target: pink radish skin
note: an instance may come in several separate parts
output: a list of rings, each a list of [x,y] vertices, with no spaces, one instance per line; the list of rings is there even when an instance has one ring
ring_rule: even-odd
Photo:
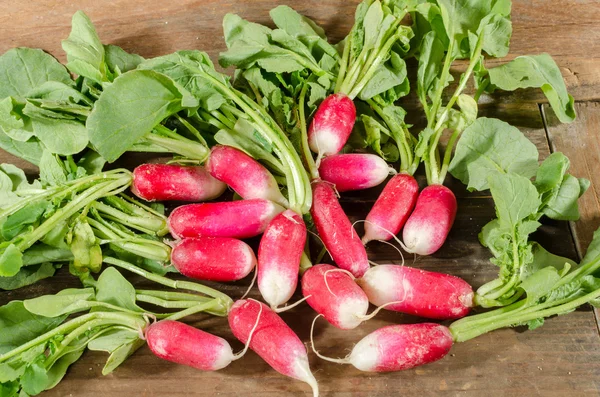
[[[228,342],[224,339],[177,321],[167,320],[162,320],[148,326],[145,331],[146,340],[151,351],[157,356],[165,360],[207,371],[219,370],[229,365],[234,359],[234,355]]]
[[[378,185],[385,181],[391,170],[393,171],[381,157],[371,154],[353,153],[351,154],[339,154],[330,156],[323,159],[319,168],[319,174],[322,179],[335,185],[336,189],[340,192],[370,188]]]
[[[330,323],[340,329],[354,329],[365,319],[369,304],[367,296],[349,275],[330,265],[321,264],[309,268],[302,277],[302,288],[303,296],[307,297],[307,303],[318,313],[322,315]]]
[[[291,210],[287,210],[276,216],[270,223],[261,239],[258,252],[258,287],[263,297],[273,308],[285,304],[292,296],[297,287],[300,262],[306,241],[307,231],[303,220],[300,215]]]
[[[451,190],[442,185],[430,185],[421,191],[417,200],[415,208],[404,226],[403,235],[404,244],[409,252],[421,255],[429,255],[439,250],[444,243],[449,233],[455,218],[457,209],[457,202],[455,197]]]
[[[317,231],[322,239],[325,246],[331,255],[335,263],[341,268],[349,271],[356,277],[361,277],[369,269],[369,265],[366,251],[358,235],[339,203],[334,190],[330,183],[321,181],[312,184],[313,190],[313,204],[311,211]]]
[[[171,254],[171,262],[179,272],[188,277],[200,280],[220,281],[225,282],[240,280],[248,275],[256,265],[257,261],[251,247],[243,241],[232,238],[216,237],[199,237],[197,238],[186,238],[178,242],[174,247]]]
[[[229,325],[235,337],[246,345],[251,331],[255,324],[261,305],[262,313],[250,342],[250,348],[265,360],[273,369],[282,374],[307,383],[311,386],[314,396],[318,396],[318,386],[316,380],[310,370],[306,348],[300,339],[278,315],[264,304],[253,300],[238,300],[231,308],[228,317]]]
[[[340,360],[330,360],[342,363],[349,363],[361,371],[372,372],[387,372],[403,370],[430,363],[443,358],[450,350],[453,344],[453,338],[448,328],[439,324],[429,323],[421,323],[419,324],[410,324],[392,325],[381,328],[369,334],[356,344],[347,358]]]
[[[364,228],[365,234],[362,240],[364,244],[374,240],[380,240],[387,241],[399,233],[409,217],[416,203],[419,191],[419,187],[417,182],[413,176],[406,174],[397,174],[388,182],[378,198],[367,216]]]
[[[256,236],[262,233],[273,218],[284,210],[284,208],[270,201],[262,199],[253,199],[228,202],[209,203],[184,205],[177,208],[171,213],[168,219],[168,224],[171,234],[176,238],[208,236],[209,237],[229,237],[242,239]]]
[[[132,193],[143,200],[150,201],[167,201],[172,200],[198,202],[212,200],[220,196],[226,190],[226,184],[212,177],[203,166],[186,166],[163,164],[142,164],[134,169],[133,174],[133,181],[131,189]]]
[[[206,164],[206,168],[214,178],[227,184],[244,199],[255,199],[257,198],[270,200],[287,208],[288,203],[282,194],[274,177],[265,167],[242,151],[230,146],[218,145],[212,148],[211,152]]]
[[[340,93],[330,95],[321,103],[314,116],[309,128],[308,134],[309,148],[320,156],[326,156],[338,153],[345,145],[351,133],[356,117],[356,109],[352,100],[345,94]]]
[[[367,295],[370,302],[378,307],[393,302],[400,302],[394,304],[386,305],[385,309],[427,318],[440,320],[461,318],[467,315],[473,305],[473,298],[474,294],[471,286],[463,280],[455,276],[396,265],[378,265],[369,269],[362,278],[357,281]]]

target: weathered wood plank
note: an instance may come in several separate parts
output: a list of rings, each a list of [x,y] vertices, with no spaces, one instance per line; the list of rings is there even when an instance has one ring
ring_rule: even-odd
[[[589,190],[579,199],[579,206],[581,217],[579,221],[569,223],[573,234],[577,251],[580,258],[584,255],[593,237],[594,231],[600,227],[600,132],[600,103],[596,102],[576,103],[577,118],[572,124],[561,124],[550,107],[545,105],[543,106],[547,127],[547,131],[552,151],[561,151],[572,161],[570,171],[574,176],[587,178],[591,183]],[[596,318],[600,330],[600,310],[595,309]]]

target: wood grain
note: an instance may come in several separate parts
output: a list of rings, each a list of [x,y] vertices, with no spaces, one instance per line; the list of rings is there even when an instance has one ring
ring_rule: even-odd
[[[497,331],[455,346],[449,356],[434,364],[399,373],[385,374],[362,373],[351,367],[324,362],[309,354],[323,396],[355,397],[408,395],[413,396],[581,396],[600,395],[600,339],[593,314],[587,307],[565,316],[553,318],[538,330],[509,329]],[[356,0],[308,0],[300,2],[265,0],[251,1],[183,0],[170,2],[118,0],[107,2],[84,0],[75,2],[63,0],[32,1],[2,0],[3,12],[0,16],[0,53],[16,46],[41,47],[64,61],[60,40],[68,36],[71,15],[78,9],[84,9],[93,20],[103,40],[149,58],[183,48],[200,48],[215,56],[224,49],[221,27],[222,16],[228,12],[235,12],[253,21],[268,22],[268,10],[278,4],[288,3],[323,25],[333,42],[341,39],[350,28]],[[43,396],[301,396],[310,394],[308,386],[277,374],[253,353],[222,371],[207,373],[161,361],[144,346],[111,375],[103,377],[101,371],[106,355],[87,351],[80,361],[72,366],[63,382]],[[572,94],[579,100],[598,99],[600,91],[600,2],[588,0],[514,0],[513,5],[514,32],[510,58],[525,53],[549,52],[558,62]],[[495,216],[491,199],[485,194],[468,194],[460,183],[449,178],[448,183],[460,199],[458,217],[446,245],[432,257],[406,258],[406,265],[458,275],[476,287],[494,278],[498,269],[487,260],[491,254],[477,242],[477,235],[483,225]],[[537,103],[543,100],[537,89],[486,98],[481,114],[503,119],[519,127],[537,146],[542,159],[551,153]],[[420,321],[416,318],[385,312],[354,331],[340,331],[319,321],[314,340],[321,353],[332,356],[344,356],[356,341],[369,332],[385,324]],[[554,148],[562,138],[560,151],[571,145],[572,172],[582,177],[580,148],[572,142],[574,133],[598,152],[596,104],[579,104],[580,119],[567,130],[548,129]],[[545,225],[532,237],[557,254],[576,259],[577,252],[567,223],[544,220]],[[57,292],[66,287],[77,287],[79,282],[63,267],[56,277],[17,291],[0,292],[0,305],[12,300]],[[379,191],[375,189],[343,196],[342,204],[352,220],[363,219]],[[305,342],[309,340],[309,331],[314,312],[304,304],[282,316]],[[236,349],[241,347],[228,330],[226,319],[197,316],[194,325],[229,339]],[[399,256],[391,247],[374,243],[368,247],[369,258],[380,263],[399,263]],[[247,279],[236,284],[219,287],[226,293],[239,298],[249,283]],[[34,174],[35,168],[3,152],[0,161],[14,163]],[[584,202],[581,209],[597,221],[600,209]],[[589,178],[598,178],[598,157],[590,159]],[[142,289],[150,284],[128,274],[129,279]],[[135,165],[142,158],[128,155],[126,164]],[[600,181],[594,179],[593,186],[600,186]]]

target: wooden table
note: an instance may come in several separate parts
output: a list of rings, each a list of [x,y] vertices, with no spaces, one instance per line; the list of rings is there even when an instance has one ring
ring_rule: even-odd
[[[311,354],[310,361],[324,396],[351,397],[404,395],[511,396],[581,396],[600,395],[600,340],[597,315],[587,306],[576,312],[549,320],[538,330],[503,329],[455,346],[446,358],[436,363],[400,373],[380,374],[361,373],[353,368],[321,361]],[[510,58],[522,54],[549,52],[558,63],[572,95],[576,98],[577,120],[569,125],[560,125],[538,90],[483,98],[482,113],[506,120],[520,128],[538,146],[542,159],[554,151],[563,151],[571,160],[571,173],[592,180],[591,188],[580,201],[582,220],[576,223],[544,221],[545,226],[532,237],[555,253],[576,259],[585,251],[593,232],[600,224],[600,106],[597,102],[600,98],[600,2],[596,0],[513,0],[513,32]],[[119,45],[128,51],[151,57],[182,49],[200,48],[215,57],[224,47],[220,21],[226,12],[234,12],[254,21],[268,23],[268,9],[285,2],[315,20],[325,28],[332,41],[340,40],[349,30],[357,0],[306,0],[302,1],[250,0],[105,1],[93,0],[3,0],[0,21],[0,53],[16,46],[42,47],[64,62],[60,41],[68,36],[71,15],[78,9],[84,10],[94,22],[103,41]],[[308,396],[308,386],[279,375],[252,352],[222,371],[207,373],[161,361],[143,347],[112,374],[102,378],[103,353],[87,352],[69,371],[64,381],[45,396]],[[450,273],[462,277],[476,287],[493,278],[498,270],[488,260],[491,254],[478,243],[477,233],[494,215],[490,196],[468,194],[458,181],[447,181],[459,198],[458,218],[445,246],[436,255],[416,259],[412,265],[426,269]],[[386,312],[352,332],[338,330],[321,322],[317,327],[315,341],[322,353],[332,356],[344,356],[357,340],[383,324],[419,321],[407,316]],[[16,299],[56,292],[68,286],[77,286],[78,282],[63,269],[56,277],[14,292],[0,292],[0,304]],[[377,191],[343,196],[343,205],[353,219],[364,219]],[[282,315],[306,342],[314,312],[305,305]],[[229,332],[225,319],[199,317],[195,325],[227,338],[236,348],[241,346]],[[369,249],[370,258],[379,262],[398,261],[398,254],[387,246],[374,244]],[[16,163],[34,174],[35,168],[5,153],[0,153],[0,161]],[[225,287],[233,297],[241,295],[246,280],[237,286]]]

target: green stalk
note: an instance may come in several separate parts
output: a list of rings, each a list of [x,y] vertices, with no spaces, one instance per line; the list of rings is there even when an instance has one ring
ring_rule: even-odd
[[[301,142],[303,154],[307,167],[312,179],[316,179],[319,178],[319,173],[312,155],[308,142],[308,136],[305,113],[305,98],[308,86],[307,84],[304,84],[299,95],[299,116],[301,135]]]
[[[456,342],[462,342],[476,337],[493,330],[525,323],[538,318],[543,318],[571,311],[584,304],[596,298],[600,297],[600,289],[566,303],[546,309],[530,311],[524,313],[508,317],[503,312],[504,318],[495,318],[491,315],[486,323],[473,328],[469,327],[465,327],[465,323],[459,324],[454,323],[450,326],[450,330]]]
[[[204,138],[201,134],[189,121],[182,117],[178,114],[174,115],[180,123],[193,134],[196,139],[203,145],[207,147],[208,147],[208,145]]]
[[[131,216],[118,209],[97,201],[92,203],[92,207],[96,208],[100,212],[111,216],[116,221],[131,228],[136,229],[148,234],[157,234],[167,228],[166,219],[157,217],[153,217]]]
[[[43,343],[58,335],[64,334],[85,325],[94,320],[101,320],[110,321],[115,324],[120,324],[135,329],[142,328],[147,323],[139,316],[133,316],[129,314],[116,312],[93,312],[75,318],[55,328],[12,350],[0,355],[0,363],[5,361],[41,343]],[[86,330],[90,329],[86,326]]]
[[[205,311],[210,312],[214,314],[217,309],[218,311],[221,304],[218,298],[203,304],[199,304],[195,306],[189,308],[173,314],[165,318],[169,320],[178,320],[185,317],[196,313]],[[227,315],[226,311],[223,315]]]
[[[136,289],[136,294],[141,295],[154,297],[159,298],[166,301],[173,301],[180,300],[202,302],[206,302],[212,300],[212,298],[201,296],[194,294],[178,292],[168,291],[148,290],[140,289]]]
[[[226,308],[230,308],[233,303],[232,299],[227,295],[209,287],[193,282],[174,280],[148,272],[130,263],[111,257],[104,257],[103,260],[106,263],[128,270],[145,278],[158,283],[175,289],[185,289],[196,292],[219,299]]]
[[[60,221],[73,215],[93,201],[104,196],[118,188],[122,187],[127,188],[131,181],[131,174],[111,182],[103,183],[93,187],[82,193],[66,205],[58,210],[49,218],[38,227],[25,235],[17,236],[20,240],[16,245],[21,252],[28,248],[41,238],[52,230]]]
[[[432,155],[437,151],[438,144],[444,129],[444,124],[448,116],[449,111],[454,105],[464,89],[481,55],[483,43],[483,33],[479,38],[468,67],[464,74],[461,77],[460,83],[445,108],[440,118],[438,119],[434,129],[435,132],[430,154],[432,177],[433,183],[439,184],[443,183],[442,170],[448,168],[451,156],[447,156],[447,164],[442,164],[442,168],[438,169],[436,158]],[[434,111],[432,111],[432,117],[429,121],[434,120],[441,103],[441,97],[442,91],[439,94],[439,103]],[[448,54],[451,54],[450,50],[453,48],[453,39],[450,45]],[[446,150],[451,152],[453,147],[448,146]],[[448,74],[450,69],[450,65],[448,65]],[[443,85],[439,87],[443,89]]]
[[[342,57],[340,61],[340,66],[334,90],[335,93],[339,92],[343,83],[346,71],[348,65],[351,42],[346,41],[344,44],[344,48]]]
[[[157,133],[152,132],[146,135],[145,139],[150,142],[168,149],[173,152],[183,156],[203,162],[207,159],[209,152],[208,148],[204,145],[184,137],[175,133],[164,126],[159,124],[153,129]]]

